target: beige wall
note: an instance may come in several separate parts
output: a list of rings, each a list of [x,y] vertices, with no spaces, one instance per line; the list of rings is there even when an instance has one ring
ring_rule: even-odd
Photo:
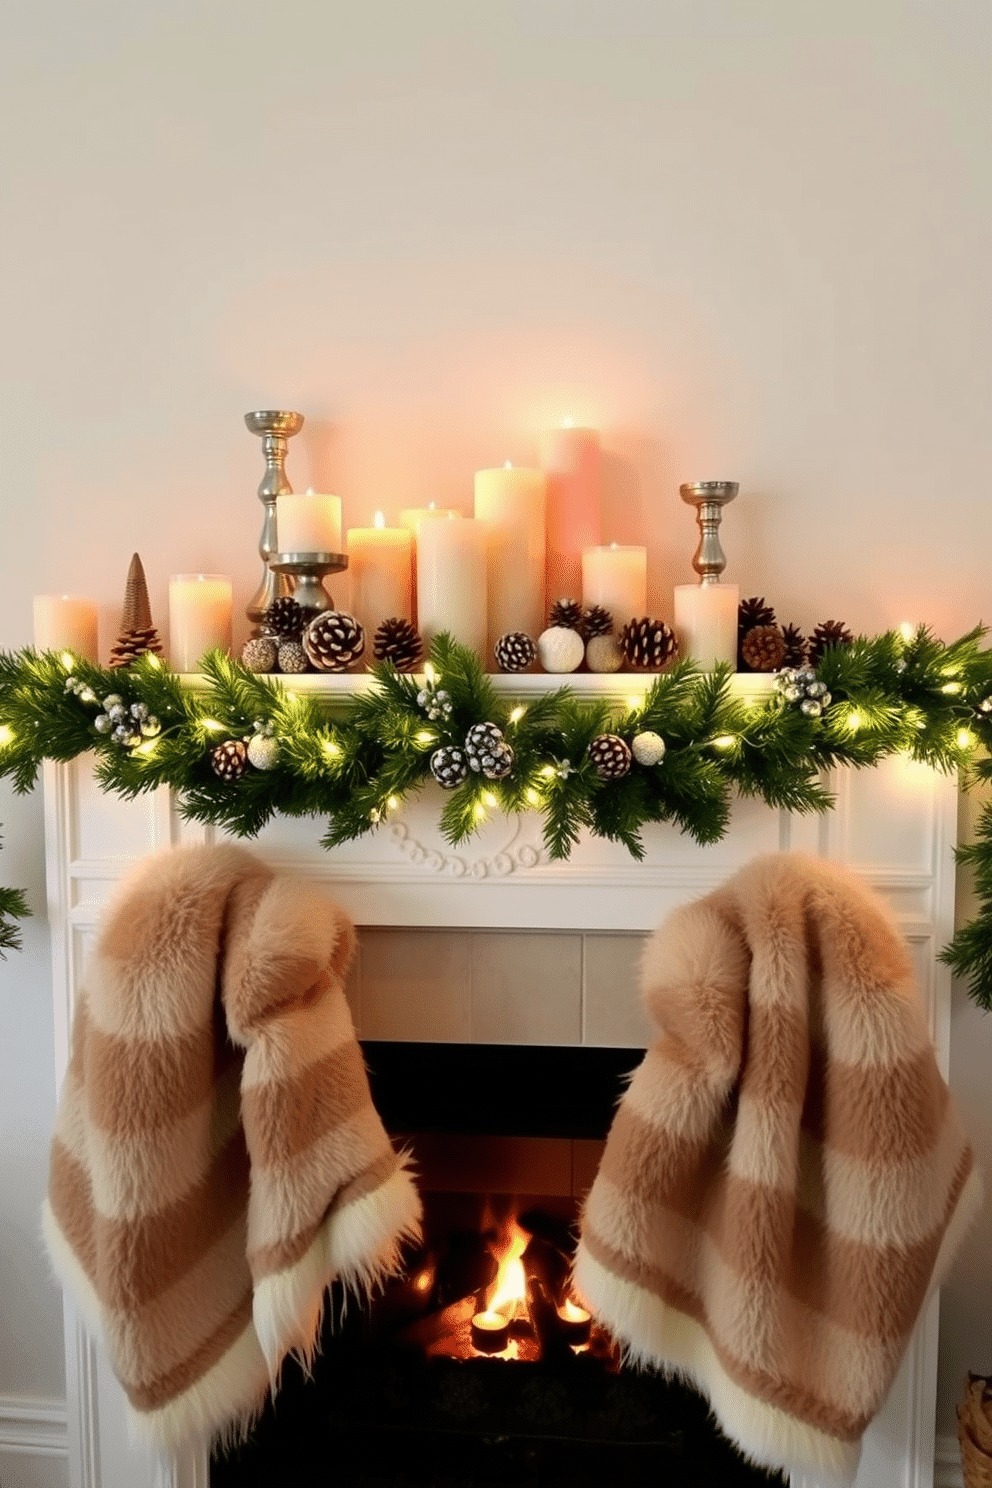
[[[96,595],[110,645],[130,552],[142,552],[160,625],[168,573],[193,568],[231,572],[241,606],[257,582],[259,445],[241,424],[251,407],[298,407],[308,419],[288,462],[293,484],[340,491],[351,525],[431,499],[468,508],[474,468],[534,456],[538,430],[567,412],[602,428],[608,455],[607,538],[650,541],[652,605],[670,616],[672,583],[688,579],[694,529],[676,494],[679,479],[733,477],[743,488],[723,527],[733,578],[803,626],[834,617],[867,631],[922,618],[948,638],[990,615],[986,556],[992,547],[988,402],[992,340],[988,167],[991,13],[984,0],[373,0],[362,4],[12,0],[0,56],[4,485],[5,580],[0,601],[0,642],[11,648],[30,640],[30,595],[50,587]],[[53,1098],[49,975],[44,942],[40,803],[14,801],[2,786],[3,879],[28,886],[37,914],[24,955],[0,968],[0,1392],[59,1393],[58,1310],[33,1240]],[[987,1223],[945,1298],[941,1427],[948,1431],[963,1367],[992,1367]],[[988,1162],[992,1025],[957,997],[953,1079]]]

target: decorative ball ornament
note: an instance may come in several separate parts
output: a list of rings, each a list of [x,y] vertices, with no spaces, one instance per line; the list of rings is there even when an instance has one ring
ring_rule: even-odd
[[[241,650],[241,661],[248,670],[257,674],[269,673],[275,670],[278,660],[278,646],[276,640],[267,636],[249,639]]]
[[[446,789],[454,789],[467,778],[469,771],[468,761],[464,751],[456,746],[441,746],[431,754],[429,763],[432,775],[439,785]]]
[[[361,657],[365,648],[364,628],[354,616],[342,611],[329,610],[320,613],[310,621],[303,633],[302,643],[308,659],[318,671],[337,673],[343,672]]]
[[[775,679],[775,683],[785,702],[791,705],[798,705],[801,712],[810,717],[819,717],[830,703],[831,696],[824,683],[818,680],[814,671],[808,668],[786,669],[778,673]]]
[[[533,663],[538,654],[538,648],[534,640],[523,631],[515,631],[501,635],[494,645],[494,657],[501,670],[505,672],[520,672]]]
[[[612,633],[602,633],[592,636],[586,643],[585,655],[586,663],[590,671],[596,673],[614,673],[620,670],[624,663],[624,657]]]
[[[665,741],[654,731],[647,730],[639,733],[634,737],[631,747],[634,758],[640,764],[647,767],[655,766],[663,757],[666,751]]]
[[[246,746],[247,759],[252,766],[261,771],[267,771],[273,769],[278,762],[280,754],[280,746],[278,740],[269,734],[258,732],[251,737]]]
[[[276,597],[266,609],[263,616],[263,622],[267,631],[282,639],[299,639],[307,622],[307,615],[297,600],[290,595]]]
[[[218,745],[210,751],[210,762],[214,773],[223,780],[230,782],[236,781],[245,773],[248,761],[247,748],[243,741],[232,739]]]
[[[417,703],[424,710],[429,720],[436,722],[446,722],[451,716],[453,708],[448,691],[429,684],[417,693]]]
[[[566,673],[574,671],[581,663],[585,654],[585,644],[581,636],[576,630],[561,626],[552,626],[542,632],[537,641],[537,652],[540,663],[546,673]]]
[[[675,635],[671,628],[662,620],[651,617],[631,619],[621,630],[618,640],[619,646],[628,664],[632,667],[644,670],[660,670],[675,654],[677,647]]]
[[[596,737],[589,744],[587,753],[597,775],[604,780],[619,779],[630,772],[633,757],[631,748],[624,739],[614,734],[604,734]]]
[[[105,734],[110,732],[113,726],[112,721],[106,713],[101,713],[96,716],[94,720],[94,727],[98,733]]]
[[[310,670],[310,664],[305,651],[301,642],[297,640],[291,640],[280,643],[278,650],[277,659],[280,672],[288,674],[296,674],[305,673]]]
[[[162,727],[158,718],[154,715],[150,714],[141,720],[140,725],[140,732],[142,737],[146,739],[157,737],[162,732]]]

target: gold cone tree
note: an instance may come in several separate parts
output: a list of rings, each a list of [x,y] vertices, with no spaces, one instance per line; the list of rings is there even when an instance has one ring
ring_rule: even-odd
[[[132,557],[127,577],[118,636],[110,656],[110,667],[115,668],[127,666],[134,658],[147,652],[162,654],[162,645],[152,621],[145,573],[139,556],[136,552]]]

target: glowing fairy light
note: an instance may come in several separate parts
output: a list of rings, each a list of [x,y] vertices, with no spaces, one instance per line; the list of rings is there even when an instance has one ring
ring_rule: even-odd
[[[713,739],[712,743],[714,747],[722,750],[726,750],[732,748],[736,742],[736,736],[729,734],[724,734]]]
[[[11,744],[16,737],[12,728],[6,724],[0,727],[0,748],[4,748]]]
[[[848,713],[845,721],[845,725],[848,731],[853,734],[859,731],[862,726],[863,720],[861,714],[854,710]]]
[[[68,651],[62,651],[60,660],[67,671],[71,672],[75,665],[75,657]]]
[[[334,758],[340,755],[341,751],[337,743],[332,740],[325,740],[322,744],[322,748],[325,755],[329,758]]]
[[[913,640],[915,633],[915,627],[910,621],[904,621],[899,624],[898,629],[902,639],[907,644]]]
[[[972,748],[976,742],[975,737],[969,729],[962,727],[957,731],[957,741],[958,747],[964,750]]]
[[[514,724],[520,721],[526,710],[524,706],[518,705],[511,711],[510,718],[510,722]]]
[[[423,744],[429,744],[436,741],[437,736],[429,730],[420,730],[415,736],[416,742]]]
[[[202,725],[205,730],[212,732],[224,731],[224,725],[220,722],[212,718],[207,718],[202,721]]]

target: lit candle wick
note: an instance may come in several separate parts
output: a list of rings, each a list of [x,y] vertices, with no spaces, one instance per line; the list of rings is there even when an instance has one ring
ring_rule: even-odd
[[[574,422],[571,416],[569,415],[563,419],[563,428],[570,429],[574,426]]]
[[[385,520],[384,515],[381,511],[377,511],[374,515],[373,524],[376,529],[381,529],[385,527]]]
[[[504,469],[512,469],[512,462],[508,458],[504,463]]]

